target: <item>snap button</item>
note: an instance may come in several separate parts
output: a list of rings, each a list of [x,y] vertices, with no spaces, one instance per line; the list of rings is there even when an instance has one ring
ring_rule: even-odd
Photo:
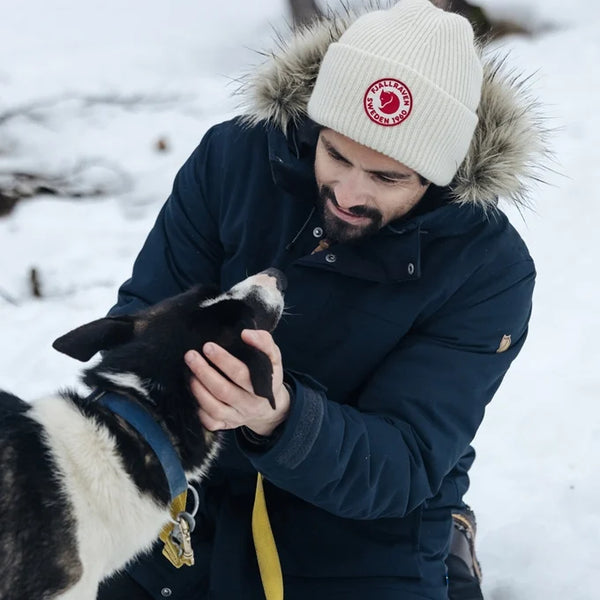
[[[316,238],[321,238],[323,235],[323,229],[320,227],[315,227],[313,230],[313,236]]]
[[[415,271],[415,267],[413,263],[409,263],[408,266],[408,274],[412,276],[413,275]]]
[[[161,596],[166,597],[164,598],[169,597],[172,595],[172,591],[170,588],[166,587],[161,589]]]
[[[335,263],[337,259],[337,256],[334,254],[330,253],[325,256],[325,260],[329,263]]]

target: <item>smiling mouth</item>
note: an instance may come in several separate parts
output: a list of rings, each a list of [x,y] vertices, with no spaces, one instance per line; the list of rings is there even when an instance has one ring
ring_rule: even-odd
[[[363,216],[358,216],[350,212],[344,210],[340,207],[336,205],[329,197],[327,200],[328,207],[331,212],[340,219],[348,223],[353,224],[359,224],[370,221],[372,220],[369,217]]]

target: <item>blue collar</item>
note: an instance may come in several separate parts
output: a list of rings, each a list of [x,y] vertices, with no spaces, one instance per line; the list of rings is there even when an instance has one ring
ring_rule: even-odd
[[[99,395],[95,393],[89,397],[121,417],[143,437],[153,450],[161,465],[168,483],[172,501],[182,493],[187,491],[188,483],[178,455],[164,430],[147,410],[143,408],[140,404],[114,392],[104,392]]]

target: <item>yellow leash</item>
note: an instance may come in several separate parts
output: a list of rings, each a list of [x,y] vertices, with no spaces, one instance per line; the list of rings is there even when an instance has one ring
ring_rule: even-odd
[[[266,600],[283,600],[284,596],[282,572],[278,554],[267,511],[262,474],[258,473],[257,478],[256,491],[252,516],[252,531],[259,569]]]

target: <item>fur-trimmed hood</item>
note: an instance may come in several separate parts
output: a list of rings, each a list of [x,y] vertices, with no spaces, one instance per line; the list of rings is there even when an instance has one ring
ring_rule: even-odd
[[[496,207],[499,198],[518,204],[527,204],[528,186],[534,181],[540,181],[540,172],[544,172],[548,155],[547,134],[539,104],[530,94],[526,86],[527,78],[507,68],[505,58],[488,55],[482,46],[481,51],[484,72],[481,99],[478,111],[479,121],[468,153],[449,187],[457,202],[480,204],[486,209]],[[246,121],[252,124],[267,121],[286,131],[290,123],[296,123],[306,116],[308,102],[323,58],[329,45],[339,39],[344,32],[361,13],[346,9],[342,15],[331,14],[292,34],[287,42],[280,37],[277,49],[270,54],[268,60],[244,81],[240,93],[243,97]]]

